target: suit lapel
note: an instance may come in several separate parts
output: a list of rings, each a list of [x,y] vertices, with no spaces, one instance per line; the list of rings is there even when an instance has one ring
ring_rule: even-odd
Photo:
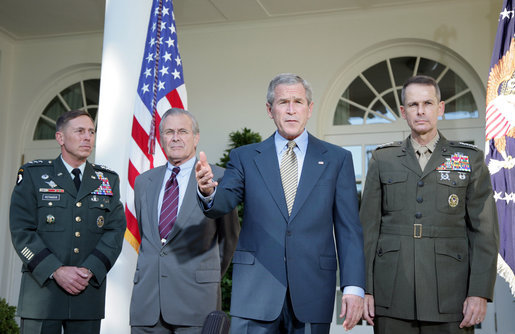
[[[185,194],[180,207],[179,214],[169,235],[166,243],[168,243],[182,230],[186,227],[189,221],[189,217],[198,205],[197,201],[190,199],[195,199],[196,195],[197,188],[197,184],[194,167],[190,174]],[[194,165],[196,165],[196,159]]]
[[[152,244],[161,246],[161,239],[159,233],[158,209],[159,193],[160,193],[166,170],[166,163],[165,165],[157,167],[155,173],[148,173],[148,182],[146,182],[145,194],[147,210],[149,215],[148,220],[149,223],[147,227],[150,231],[151,235],[150,235],[149,239],[154,240]],[[146,221],[143,217],[141,221]],[[142,228],[146,228],[143,225]]]
[[[56,184],[74,197],[77,197],[77,191],[73,182],[71,176],[61,160],[61,156],[54,160],[54,175],[53,179]]]
[[[294,218],[301,208],[311,192],[313,188],[317,183],[320,177],[326,169],[327,159],[324,159],[327,149],[323,146],[319,140],[309,134],[307,150],[302,168],[301,176],[297,190],[295,199],[290,218],[290,222]]]
[[[89,194],[98,188],[103,182],[99,179],[90,163],[86,161],[86,165],[84,171],[84,172],[78,194],[76,199],[81,199]]]
[[[279,167],[275,145],[274,136],[273,134],[271,137],[257,145],[255,150],[261,153],[255,156],[254,161],[266,187],[277,205],[281,213],[287,222],[289,220],[284,193],[282,186]]]
[[[416,175],[421,176],[422,172],[420,165],[416,156],[415,155],[414,150],[410,142],[410,141],[409,137],[404,140],[404,141],[402,145],[401,153],[399,155],[401,163],[407,168],[416,174]]]
[[[429,174],[442,164],[444,163],[447,157],[451,155],[449,147],[449,142],[440,133],[440,138],[432,154],[422,175],[422,178]]]

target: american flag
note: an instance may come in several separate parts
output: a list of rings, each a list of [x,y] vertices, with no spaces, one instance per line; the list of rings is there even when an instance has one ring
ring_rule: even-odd
[[[515,40],[515,16],[513,0],[505,0],[499,15],[499,23],[491,63],[487,87],[486,138],[486,162],[490,171],[499,220],[500,238],[500,247],[498,261],[498,272],[509,284],[513,295],[515,295],[515,170]]]
[[[130,149],[128,177],[128,185],[125,212],[127,220],[127,229],[124,238],[138,251],[141,239],[135,214],[134,201],[134,182],[137,176],[147,170],[166,163],[166,157],[160,145],[158,129],[162,114],[171,107],[186,109],[187,98],[183,75],[182,62],[179,52],[172,0],[153,0],[144,53],[142,61],[137,91],[138,97],[134,111]]]

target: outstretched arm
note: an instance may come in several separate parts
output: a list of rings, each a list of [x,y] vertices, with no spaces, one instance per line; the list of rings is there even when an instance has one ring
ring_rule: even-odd
[[[202,150],[199,154],[199,159],[195,167],[195,173],[199,189],[202,195],[209,196],[213,194],[215,187],[219,184],[213,180],[214,175],[210,166],[207,161],[207,158],[205,153]]]

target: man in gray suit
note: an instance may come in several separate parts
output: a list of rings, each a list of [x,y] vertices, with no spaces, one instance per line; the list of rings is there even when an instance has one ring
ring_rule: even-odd
[[[206,218],[198,206],[196,200],[197,183],[192,169],[196,162],[195,154],[199,138],[199,126],[193,115],[187,111],[173,108],[165,112],[159,126],[161,143],[168,160],[167,164],[147,171],[136,178],[134,190],[135,194],[135,206],[141,240],[130,309],[131,333],[185,333],[189,334],[200,333],[205,318],[210,312],[221,308],[221,296],[220,281],[228,267],[235,248],[240,228],[236,209],[217,219]],[[223,168],[212,166],[216,181],[223,177]]]

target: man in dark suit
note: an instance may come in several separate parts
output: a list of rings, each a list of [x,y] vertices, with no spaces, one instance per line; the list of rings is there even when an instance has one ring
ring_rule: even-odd
[[[210,312],[221,308],[221,279],[228,267],[235,248],[240,227],[236,209],[217,219],[210,219],[204,216],[196,201],[196,184],[195,175],[192,171],[196,161],[195,155],[199,137],[198,123],[192,114],[182,109],[171,109],[165,112],[159,125],[161,144],[168,160],[167,164],[150,170],[137,177],[135,183],[135,206],[141,240],[130,309],[131,332],[135,334],[144,333],[167,333],[200,334],[204,320]],[[223,174],[223,169],[212,165],[215,180],[219,180]]]
[[[282,74],[275,77],[269,85],[266,105],[269,117],[273,119],[278,131],[265,141],[232,150],[224,177],[218,187],[202,152],[196,167],[201,203],[207,216],[216,217],[230,211],[240,202],[244,202],[244,216],[241,234],[233,260],[233,283],[231,307],[231,332],[235,334],[252,333],[328,333],[332,319],[336,284],[337,259],[340,267],[339,284],[343,291],[341,316],[345,316],[344,327],[350,330],[360,318],[363,305],[364,263],[362,232],[359,220],[354,171],[350,152],[316,138],[305,131],[305,126],[312,113],[313,107],[311,88],[305,80],[293,74]]]
[[[375,324],[375,333],[473,333],[473,326],[484,320],[488,300],[492,301],[496,272],[496,263],[499,241],[496,209],[489,175],[482,152],[473,145],[447,140],[437,129],[438,118],[444,114],[444,103],[440,98],[440,91],[435,79],[424,76],[409,78],[403,87],[401,113],[411,129],[411,134],[406,140],[382,145],[373,152],[367,175],[360,214],[364,229],[365,249],[367,264],[367,281],[364,317],[370,324]]]
[[[122,205],[119,199],[119,180],[116,173],[102,166],[90,164],[87,160],[94,146],[95,136],[94,121],[86,111],[75,110],[64,113],[56,122],[56,139],[61,147],[61,154],[56,160],[36,160],[28,163],[20,168],[16,185],[12,194],[10,209],[10,227],[13,244],[23,263],[21,288],[17,313],[21,318],[21,331],[25,334],[60,334],[63,327],[64,333],[83,334],[100,333],[100,319],[104,317],[106,274],[114,264],[121,250],[126,223]]]

